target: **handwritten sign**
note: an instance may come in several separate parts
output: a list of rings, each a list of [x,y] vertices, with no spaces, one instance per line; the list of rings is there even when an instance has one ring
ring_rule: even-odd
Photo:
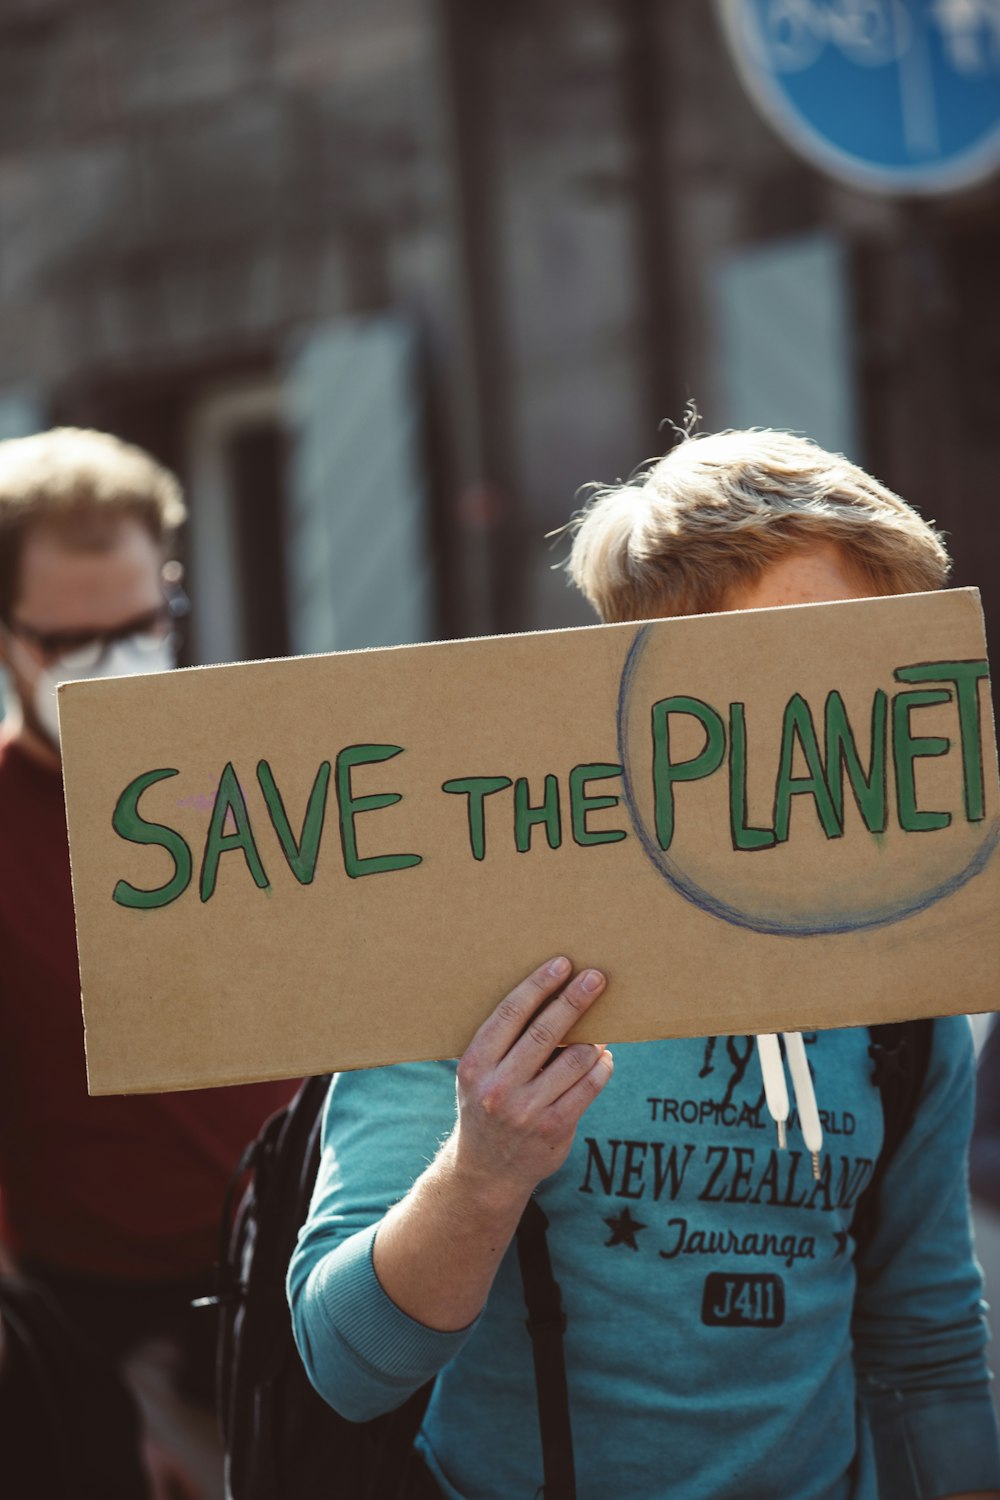
[[[578,1035],[617,1042],[655,1037],[822,1027],[995,1007],[1000,989],[1000,803],[981,611],[974,590],[945,592],[181,671],[166,676],[68,684],[59,695],[90,1082],[93,1093],[185,1088],[460,1053],[498,998],[533,966],[559,951],[607,970],[610,989]]]

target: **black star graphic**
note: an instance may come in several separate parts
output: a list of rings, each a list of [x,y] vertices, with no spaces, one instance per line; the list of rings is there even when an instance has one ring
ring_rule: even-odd
[[[833,1258],[837,1258],[846,1252],[849,1239],[849,1231],[843,1231],[841,1232],[835,1232],[834,1236],[837,1242],[837,1247]]]
[[[617,1217],[606,1217],[604,1221],[611,1231],[611,1238],[604,1243],[608,1247],[620,1244],[625,1244],[634,1251],[638,1249],[636,1241],[636,1233],[648,1226],[632,1218],[629,1210],[626,1206]]]

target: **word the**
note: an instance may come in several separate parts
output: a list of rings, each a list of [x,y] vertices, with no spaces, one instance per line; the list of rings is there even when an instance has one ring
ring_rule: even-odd
[[[481,862],[487,855],[485,799],[513,786],[513,827],[515,846],[519,853],[528,853],[535,827],[541,824],[550,850],[561,847],[563,840],[563,800],[560,795],[559,778],[552,773],[544,776],[542,801],[532,806],[528,779],[522,776],[515,781],[506,776],[469,776],[444,781],[442,789],[446,794],[465,796],[470,848],[474,858]],[[571,836],[580,847],[619,842],[627,837],[625,829],[591,829],[588,821],[590,813],[616,806],[621,798],[611,794],[594,795],[589,790],[590,783],[620,777],[622,766],[602,761],[573,766],[568,776],[568,798]]]

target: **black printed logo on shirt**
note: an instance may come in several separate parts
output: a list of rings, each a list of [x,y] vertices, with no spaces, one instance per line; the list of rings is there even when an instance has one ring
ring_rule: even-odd
[[[776,1328],[782,1326],[785,1318],[785,1302],[784,1285],[781,1277],[773,1273],[738,1275],[717,1272],[707,1275],[702,1299],[701,1320],[706,1326],[732,1327]]]
[[[611,1231],[611,1237],[604,1243],[609,1247],[624,1244],[634,1251],[639,1248],[636,1238],[637,1233],[647,1227],[645,1223],[633,1218],[628,1208],[624,1207],[619,1215],[604,1218],[604,1222]]]

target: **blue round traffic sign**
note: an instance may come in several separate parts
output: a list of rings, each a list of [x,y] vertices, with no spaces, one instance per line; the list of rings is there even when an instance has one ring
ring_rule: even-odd
[[[743,82],[757,105],[788,143],[825,171],[859,188],[899,194],[943,193],[970,186],[1000,168],[1000,0],[717,0],[727,42]]]

